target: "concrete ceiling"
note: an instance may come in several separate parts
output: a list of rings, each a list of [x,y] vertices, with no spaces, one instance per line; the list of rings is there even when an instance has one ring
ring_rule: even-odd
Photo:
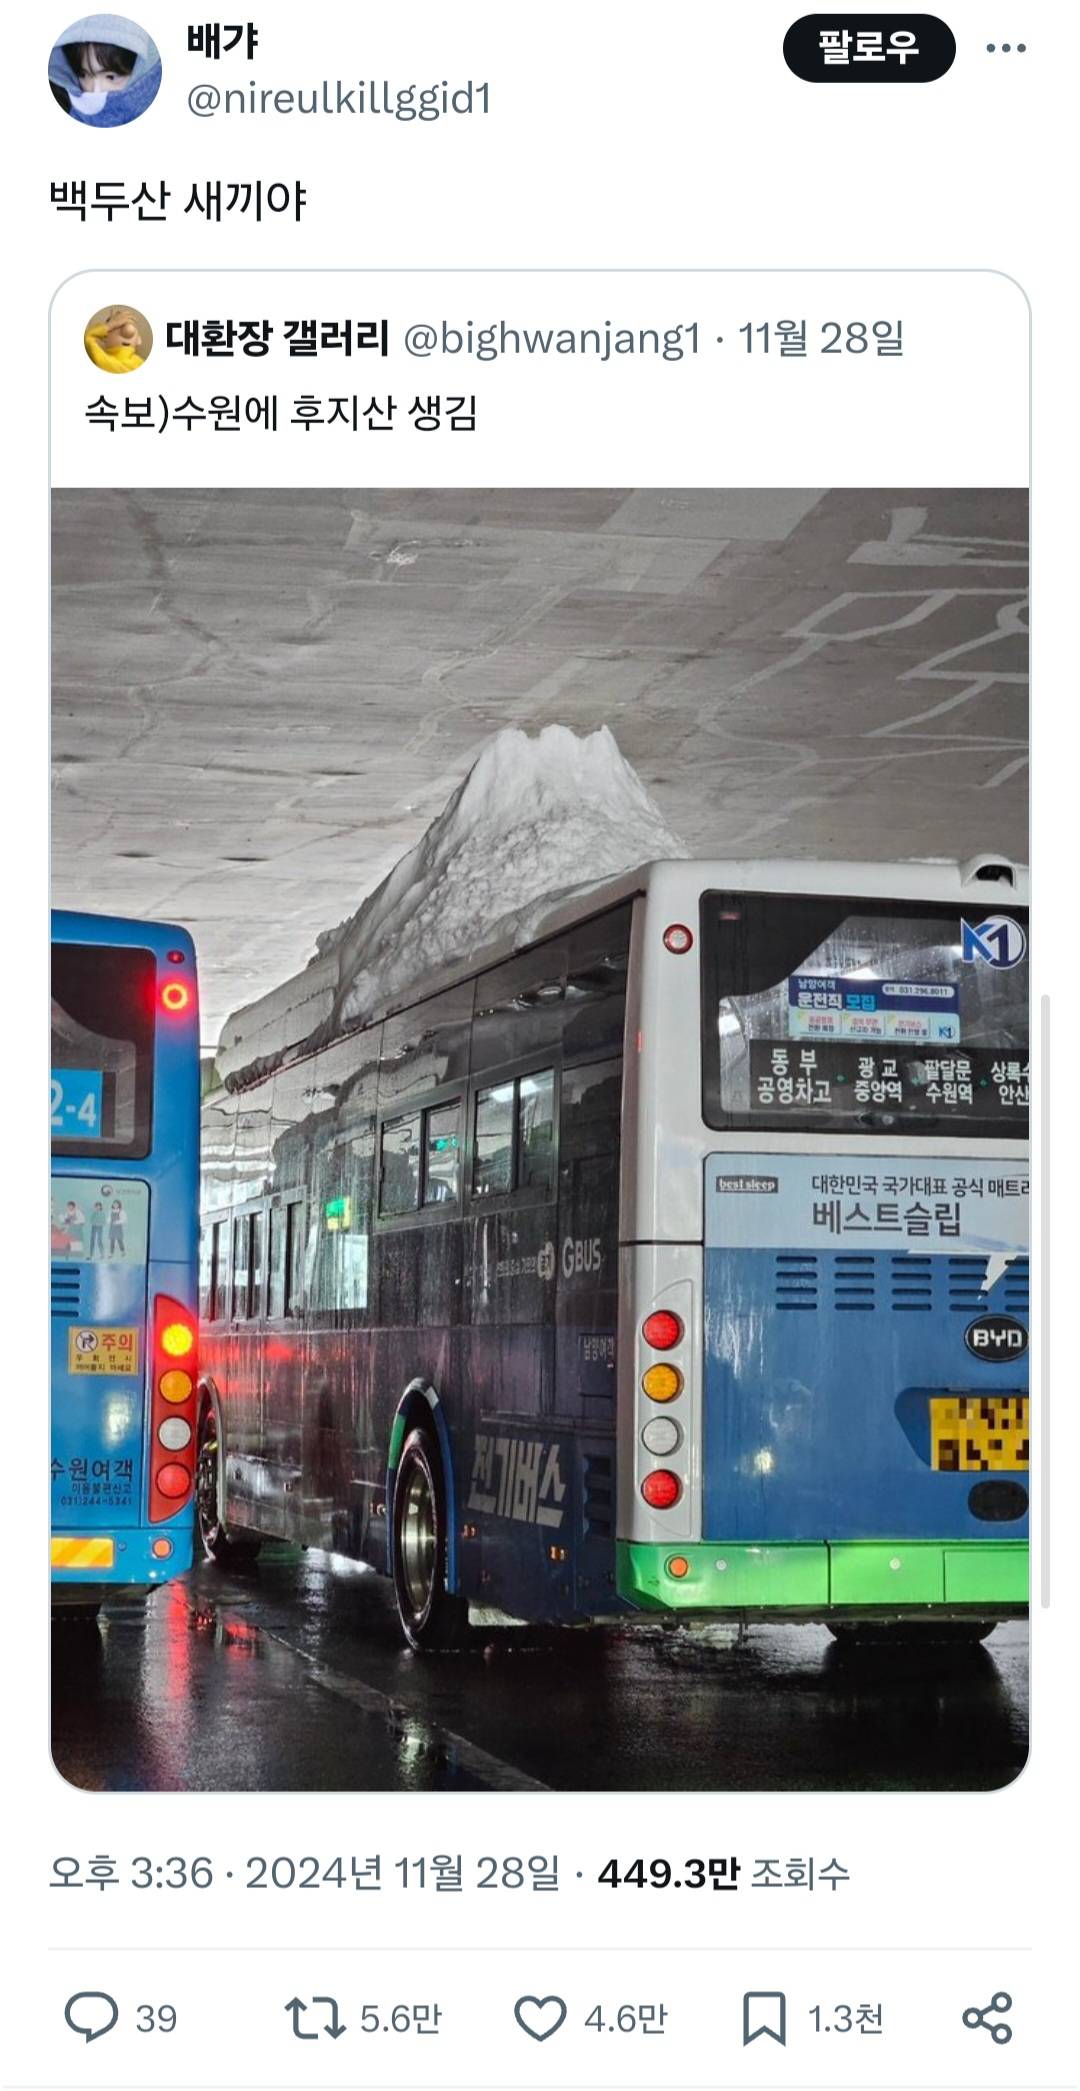
[[[318,931],[349,913],[419,835],[489,735],[504,725],[609,725],[671,824],[695,853],[894,858],[1026,850],[1026,498],[1020,491],[70,491],[54,497],[54,896],[58,904],[184,921],[200,947],[206,1039],[215,1039],[225,1014],[302,965]]]

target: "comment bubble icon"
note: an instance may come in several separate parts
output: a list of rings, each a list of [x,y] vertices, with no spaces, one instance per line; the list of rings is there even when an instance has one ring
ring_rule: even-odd
[[[117,2024],[119,2013],[115,1999],[106,1992],[87,1991],[75,1993],[67,2001],[64,2008],[65,2020],[73,2032],[81,2035],[88,2043],[109,2033]]]

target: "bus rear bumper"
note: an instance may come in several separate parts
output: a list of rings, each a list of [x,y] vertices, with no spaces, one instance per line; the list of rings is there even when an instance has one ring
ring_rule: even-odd
[[[127,1587],[143,1588],[156,1586],[190,1570],[193,1557],[193,1534],[190,1520],[180,1526],[166,1524],[148,1528],[122,1528],[113,1532],[53,1531],[51,1538],[51,1571],[53,1604],[86,1602]],[[172,1551],[163,1556],[152,1551],[167,1541]]]
[[[1027,1541],[924,1541],[761,1544],[675,1543],[668,1547],[619,1540],[617,1544],[617,1585],[620,1596],[637,1609],[653,1612],[702,1613],[780,1613],[811,1619],[920,1613],[928,1609],[942,1616],[1021,1616],[1027,1609],[1029,1582]]]

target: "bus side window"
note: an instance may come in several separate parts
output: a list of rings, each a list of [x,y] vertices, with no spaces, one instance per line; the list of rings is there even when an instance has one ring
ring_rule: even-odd
[[[431,1108],[424,1113],[425,1135],[425,1153],[422,1203],[425,1208],[437,1205],[457,1204],[460,1188],[461,1142],[461,1101],[456,1098],[452,1103]]]
[[[550,1069],[521,1077],[518,1083],[517,1140],[519,1157],[518,1188],[551,1192],[554,1182],[554,1071]]]
[[[287,1203],[271,1206],[268,1216],[268,1319],[275,1320],[295,1315],[299,1301],[303,1246],[303,1201],[293,1199]]]
[[[553,1053],[560,1044],[567,1013],[564,1005],[565,941],[559,939],[518,955],[477,978],[470,1067],[475,1075]]]
[[[201,1224],[199,1243],[199,1306],[201,1319],[208,1322],[212,1317],[214,1230],[208,1220]]]
[[[476,1123],[472,1186],[473,1196],[482,1198],[507,1192],[513,1188],[515,1083],[509,1082],[477,1094]]]
[[[285,1311],[285,1258],[288,1215],[289,1207],[281,1205],[271,1205],[268,1216],[268,1279],[267,1306],[268,1320],[282,1319]]]
[[[622,1051],[632,907],[627,903],[577,927],[571,934],[567,961],[566,1006],[563,1046],[564,1061],[590,1059]]]
[[[228,1287],[228,1247],[230,1223],[228,1219],[221,1219],[214,1222],[210,1230],[210,1263],[207,1319],[212,1323],[225,1319],[227,1315]]]
[[[249,1282],[247,1302],[247,1318],[261,1319],[263,1311],[263,1252],[266,1216],[265,1212],[260,1211],[250,1214],[250,1245]]]
[[[244,1213],[235,1217],[233,1224],[232,1284],[231,1317],[234,1321],[248,1318],[251,1223],[252,1214]]]
[[[414,1115],[384,1124],[382,1129],[379,1188],[379,1210],[381,1215],[391,1217],[413,1212],[418,1208],[420,1177],[420,1114]]]
[[[550,1193],[554,1187],[554,1070],[544,1069],[479,1092],[476,1099],[475,1140],[472,1180],[473,1197],[478,1199],[520,1191]]]
[[[556,1323],[573,1337],[557,1350],[555,1404],[560,1415],[583,1415],[582,1402],[613,1399],[617,1295],[619,1160],[622,1060],[611,1060],[562,1071],[559,1164],[559,1260],[556,1300]],[[599,1339],[587,1347],[581,1338]]]
[[[282,1311],[285,1317],[295,1316],[301,1311],[303,1266],[306,1233],[304,1200],[298,1199],[290,1202],[285,1209],[284,1276],[284,1291]]]

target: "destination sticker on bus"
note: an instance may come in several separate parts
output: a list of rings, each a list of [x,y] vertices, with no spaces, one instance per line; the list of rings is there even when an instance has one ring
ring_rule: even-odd
[[[889,1048],[846,1041],[803,1043],[750,1040],[750,1104],[756,1112],[782,1116],[820,1112],[830,1118],[863,1112],[869,1107],[901,1114],[907,1119],[954,1116],[1004,1117],[1026,1113],[1029,1100],[1029,1067],[1026,1054],[975,1047],[966,1051],[937,1047],[927,1050],[904,1042]]]
[[[788,1028],[790,1037],[814,1039],[892,1040],[916,1043],[957,1044],[960,1039],[959,989],[950,983],[867,980],[835,975],[800,973],[788,978]]]
[[[138,1370],[138,1327],[116,1327],[82,1326],[70,1328],[68,1332],[68,1371],[74,1374],[121,1376],[133,1376]]]

